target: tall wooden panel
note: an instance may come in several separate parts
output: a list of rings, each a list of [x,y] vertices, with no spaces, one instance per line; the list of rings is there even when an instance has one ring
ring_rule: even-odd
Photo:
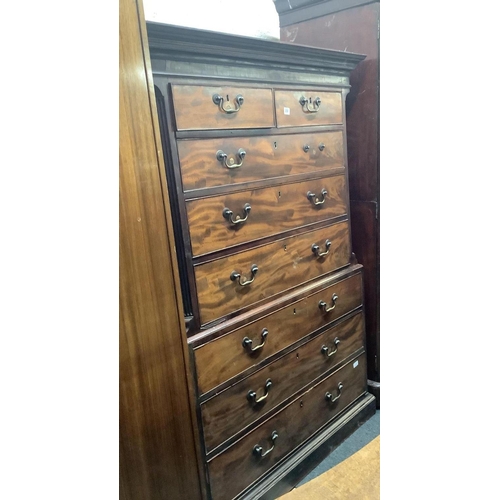
[[[351,205],[353,251],[365,270],[365,300],[368,365],[368,376],[374,389],[374,393],[378,396],[380,377],[380,329],[379,296],[380,269],[379,260],[379,59],[379,25],[380,3],[366,0],[292,0],[291,4],[286,0],[276,0],[275,4],[280,16],[281,36],[282,41],[350,52],[364,53],[366,57],[351,74],[351,89],[346,101],[349,178]]]
[[[119,416],[120,462],[120,498],[124,500],[197,499],[201,497],[184,356],[186,345],[184,340],[182,302],[169,213],[162,200],[169,195],[161,186],[164,167],[158,128],[142,2],[134,0],[120,0],[120,65],[119,84],[120,100],[119,139],[120,155],[119,197],[120,319],[120,369],[119,378],[120,412]]]

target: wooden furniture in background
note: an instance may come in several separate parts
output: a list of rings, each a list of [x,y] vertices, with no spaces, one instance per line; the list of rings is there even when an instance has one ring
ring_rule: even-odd
[[[182,297],[186,324],[183,346],[171,349],[169,359],[185,365],[191,406],[195,407],[194,428],[196,459],[190,466],[200,471],[202,498],[217,500],[272,499],[289,490],[352,431],[375,412],[375,399],[367,390],[362,266],[352,260],[345,124],[345,99],[349,91],[349,74],[364,56],[147,22],[148,37],[156,99],[166,171],[159,175],[164,196],[151,192],[150,203],[158,208],[164,201],[168,220],[172,216],[180,281],[175,291]],[[186,420],[180,430],[187,433],[192,421],[185,400],[181,411],[167,418]],[[187,450],[193,460],[192,439]]]
[[[120,499],[125,500],[180,500],[201,498],[201,494],[184,355],[186,348],[182,303],[178,293],[180,287],[168,204],[162,202],[169,197],[161,183],[164,167],[159,134],[145,25],[141,0],[120,0],[119,146],[120,150],[119,191],[119,222],[120,226],[119,257],[120,294],[119,345],[120,366],[119,381],[119,469]]]
[[[275,0],[275,5],[280,17],[281,41],[324,48],[363,53],[367,56],[351,73],[351,90],[346,101],[350,196],[351,209],[353,250],[359,262],[364,265],[365,279],[365,302],[369,389],[377,396],[377,404],[380,405],[380,304],[379,300],[380,282],[379,238],[380,221],[379,146],[379,30],[380,2],[364,0],[288,0]]]

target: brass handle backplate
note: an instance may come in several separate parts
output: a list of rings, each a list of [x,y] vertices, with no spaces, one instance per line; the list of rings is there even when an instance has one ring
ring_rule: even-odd
[[[262,458],[272,451],[273,450],[275,446],[275,442],[278,437],[278,435],[277,431],[273,431],[271,435],[271,437],[272,447],[270,448],[265,452],[263,452],[263,448],[259,445],[255,445],[252,451],[254,455],[258,458]]]
[[[337,390],[338,388],[338,392],[337,396],[333,397],[333,396],[330,392],[326,392],[325,396],[325,400],[329,402],[329,403],[333,403],[339,399],[341,397],[343,386],[342,382],[339,382],[338,385]]]
[[[324,204],[326,197],[328,193],[326,189],[322,188],[321,193],[322,198],[317,197],[315,193],[310,192],[309,190],[306,195],[309,200],[316,206]]]
[[[234,158],[230,158],[228,163],[228,155],[224,151],[220,150],[216,151],[216,156],[217,160],[221,162],[229,169],[239,168],[243,165],[243,161],[246,154],[246,152],[244,149],[240,148],[237,153],[238,158],[239,156],[240,162],[237,164]]]
[[[247,395],[247,398],[250,403],[254,404],[254,405],[263,401],[267,398],[270,389],[272,385],[272,383],[271,379],[267,379],[264,388],[265,390],[264,395],[257,399],[257,395],[255,391],[250,390]]]
[[[338,345],[340,342],[340,340],[336,337],[333,342],[335,347],[336,348],[332,351],[331,352],[329,346],[323,345],[321,349],[321,353],[325,355],[328,359],[329,358],[335,354],[338,350]]]
[[[243,208],[243,211],[246,215],[243,217],[239,215],[238,214],[234,220],[233,217],[233,211],[226,207],[223,210],[222,215],[223,217],[234,225],[240,224],[245,222],[248,218],[249,214],[251,210],[251,205],[248,203],[246,203]]]
[[[314,113],[318,112],[321,102],[321,101],[320,97],[316,97],[316,99],[312,100],[312,97],[307,98],[303,96],[298,100],[301,105],[304,112]]]
[[[213,102],[218,106],[221,111],[227,114],[232,114],[238,112],[241,108],[244,102],[243,95],[239,94],[235,97],[234,104],[234,108],[232,108],[228,101],[230,100],[224,101],[224,97],[219,94],[214,94],[212,97]]]
[[[246,286],[250,284],[254,281],[256,274],[258,271],[258,266],[254,264],[251,267],[251,272],[252,278],[248,281],[244,276],[242,282],[242,278],[241,273],[234,271],[233,271],[230,276],[231,281],[238,281],[239,286]]]
[[[320,248],[317,244],[313,244],[311,248],[313,253],[315,254],[317,258],[320,258],[326,256],[329,252],[330,247],[331,245],[331,241],[327,239],[325,242],[325,250],[324,252],[320,252]]]
[[[251,353],[263,348],[265,344],[268,335],[268,331],[265,327],[262,331],[261,335],[262,343],[252,348],[252,345],[253,341],[248,337],[244,337],[242,343],[243,347],[249,352]]]
[[[334,293],[332,296],[332,301],[333,305],[330,307],[328,307],[326,302],[322,301],[319,302],[319,307],[323,312],[328,313],[333,310],[334,310],[336,306],[336,302],[338,298],[338,296]]]

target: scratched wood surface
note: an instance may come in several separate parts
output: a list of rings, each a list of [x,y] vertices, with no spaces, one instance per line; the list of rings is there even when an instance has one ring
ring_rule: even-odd
[[[273,94],[270,88],[266,89],[243,87],[214,87],[198,85],[172,85],[172,91],[177,130],[192,130],[236,128],[266,128],[274,126]],[[219,106],[212,99],[214,94],[220,94],[224,99],[227,109],[236,109],[235,100],[238,94],[244,96],[244,101],[237,112],[229,114],[220,110]]]
[[[339,92],[321,92],[314,90],[305,89],[300,91],[291,91],[275,90],[275,99],[277,126],[282,127],[313,125],[341,124],[343,115],[342,102],[342,94]],[[313,102],[318,96],[321,100],[319,107],[315,107],[311,101],[309,104],[310,109],[317,109],[316,112],[305,111],[306,107],[299,103],[302,96]]]
[[[349,362],[257,428],[209,463],[209,471],[212,487],[212,496],[218,500],[228,500],[263,474],[287,454],[307,439],[318,429],[339,413],[354,400],[365,392],[366,382],[366,357],[364,353],[355,362]],[[261,445],[264,452],[271,448],[271,436],[274,430],[278,433],[274,449],[266,456],[260,459],[252,452],[255,445]],[[332,404],[324,398],[327,391],[334,396],[338,396],[338,383],[343,385],[341,397]]]
[[[318,277],[348,264],[351,255],[348,220],[327,227],[270,243],[266,245],[222,258],[195,267],[195,276],[202,323],[206,323],[264,299],[314,278]],[[240,273],[242,282],[251,279],[250,270],[254,263],[259,269],[251,285],[242,286],[236,281],[231,281],[230,276],[233,271]],[[331,241],[330,252],[319,260],[310,249],[314,243],[322,247],[327,239]]]
[[[225,381],[263,361],[279,351],[289,346],[308,334],[334,321],[362,304],[362,277],[360,273],[338,282],[256,321],[202,346],[194,350],[195,361],[197,368],[199,393],[205,393]],[[251,338],[253,348],[262,342],[261,333],[265,328],[268,332],[264,346],[251,354],[243,347],[242,342],[245,337]],[[338,296],[335,309],[327,313],[321,311],[318,306],[319,301],[329,302],[334,293]]]
[[[204,427],[205,443],[208,452],[212,449],[252,423],[258,418],[262,417],[283,401],[291,396],[319,376],[334,367],[363,346],[364,322],[362,313],[358,313],[284,356],[201,405],[202,419]],[[259,403],[250,402],[246,397],[250,391],[254,391],[257,399],[267,395],[265,400]],[[329,357],[322,352],[323,345],[336,352]],[[265,385],[269,379],[272,384],[266,392]],[[335,339],[340,342],[335,345]]]
[[[197,256],[257,239],[279,234],[297,228],[331,218],[347,214],[347,199],[345,175],[338,175],[329,178],[315,179],[279,186],[257,189],[220,196],[204,198],[187,202],[187,212],[193,255]],[[222,216],[225,207],[233,212],[232,221],[249,216],[244,223],[234,224]],[[323,189],[327,191],[324,204],[316,205],[307,196],[308,191],[314,194],[322,201],[323,197],[320,193]],[[247,203],[252,208],[248,214],[243,210]]]
[[[184,191],[209,187],[229,185],[293,175],[324,171],[344,167],[343,131],[339,130],[327,132],[253,137],[228,137],[213,139],[179,140],[177,144]],[[228,155],[227,161],[229,166],[232,158],[235,164],[242,162],[237,152],[242,148],[245,153],[241,167],[228,168],[215,157],[219,150]],[[320,149],[320,144],[325,147]]]

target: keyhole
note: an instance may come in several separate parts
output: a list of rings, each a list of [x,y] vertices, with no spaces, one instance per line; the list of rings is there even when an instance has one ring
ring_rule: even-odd
[[[229,96],[227,94],[226,99],[227,97],[227,101],[229,101]]]
[[[274,142],[274,148],[277,149],[277,142]]]
[[[284,245],[284,251],[287,251],[287,247],[288,246]]]
[[[312,97],[310,97],[309,100],[310,103],[312,103]]]
[[[296,315],[296,310],[294,307],[293,312],[293,314]]]
[[[279,199],[281,197],[281,193],[279,190],[278,195]]]
[[[296,355],[296,359],[300,358],[299,357],[299,353],[297,351]]]
[[[302,409],[303,405],[303,401],[300,401],[300,406]]]

